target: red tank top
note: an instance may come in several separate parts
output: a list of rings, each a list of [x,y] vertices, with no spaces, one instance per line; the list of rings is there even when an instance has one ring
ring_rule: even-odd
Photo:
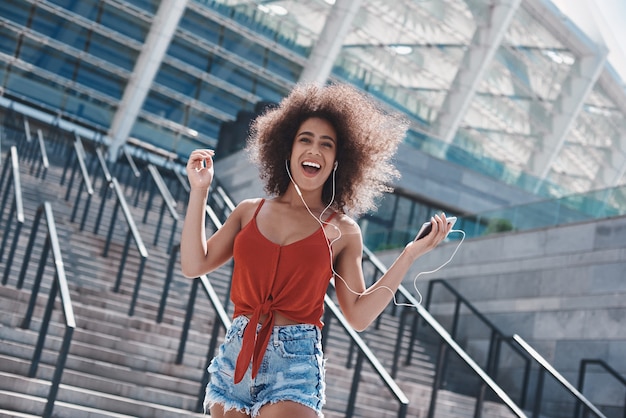
[[[256,223],[256,217],[265,200],[262,200],[255,211],[253,219],[236,235],[233,248],[234,266],[231,291],[231,298],[234,304],[234,317],[241,315],[250,315],[250,322],[244,331],[242,347],[237,360],[235,372],[235,383],[240,382],[252,359],[252,377],[256,377],[274,325],[274,311],[295,322],[313,324],[322,328],[323,300],[332,275],[329,243],[321,227],[308,237],[287,245],[282,246],[274,243],[261,234]],[[261,314],[268,315],[257,335],[257,327]],[[326,221],[332,219],[334,212]]]

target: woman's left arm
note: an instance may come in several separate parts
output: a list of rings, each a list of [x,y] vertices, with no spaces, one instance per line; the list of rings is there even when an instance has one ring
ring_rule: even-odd
[[[408,243],[398,257],[383,276],[366,290],[362,268],[362,255],[363,245],[360,230],[356,224],[350,227],[355,230],[341,236],[345,240],[335,260],[335,271],[339,277],[335,276],[335,282],[336,292],[342,312],[348,321],[355,330],[361,331],[368,327],[385,308],[389,303],[412,265],[417,259],[437,246],[447,235],[451,227],[446,220],[445,215],[435,215],[431,220],[433,227],[431,232],[425,237],[419,240]]]

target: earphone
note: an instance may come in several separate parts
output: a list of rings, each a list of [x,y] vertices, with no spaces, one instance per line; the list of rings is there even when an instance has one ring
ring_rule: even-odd
[[[335,173],[338,166],[338,161],[334,162],[332,185],[332,195],[329,203],[320,214],[319,218],[314,215],[306,203],[298,186],[292,176],[289,169],[289,161],[285,160],[286,169],[291,182],[309,214],[317,221],[321,228],[328,246],[330,261],[330,268],[333,275],[341,280],[350,292],[358,296],[362,296],[370,294],[377,290],[386,289],[392,294],[392,299],[395,306],[405,306],[417,308],[415,305],[407,303],[398,303],[395,296],[396,292],[386,286],[382,285],[368,292],[367,289],[363,292],[359,293],[352,289],[345,280],[334,269],[332,250],[332,245],[342,237],[342,232],[336,225],[322,220],[324,214],[330,207],[334,201],[335,195]],[[418,295],[418,305],[421,305],[423,298],[421,293],[417,287],[417,278],[422,275],[435,273],[452,261],[465,238],[465,231],[460,230],[451,230],[447,233],[458,232],[462,233],[462,238],[449,259],[437,268],[430,271],[419,272],[413,279],[413,286]],[[325,230],[324,225],[331,225],[337,231],[338,236],[332,240],[329,240]]]

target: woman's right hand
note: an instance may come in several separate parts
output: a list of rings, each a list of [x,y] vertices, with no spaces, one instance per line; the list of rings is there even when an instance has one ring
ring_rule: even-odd
[[[197,149],[191,153],[186,166],[186,170],[191,189],[192,190],[208,190],[212,182],[214,174],[213,161],[212,159],[215,154],[214,150],[208,149]]]

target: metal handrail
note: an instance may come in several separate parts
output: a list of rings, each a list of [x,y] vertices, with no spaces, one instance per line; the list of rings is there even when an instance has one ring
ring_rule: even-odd
[[[43,167],[43,172],[42,179],[46,179],[45,178],[49,169],[49,161],[46,148],[45,143],[41,129],[37,129],[37,144],[38,144],[42,160],[42,164],[37,166],[37,170],[35,176],[38,178]],[[32,171],[32,165],[31,167],[31,173]]]
[[[490,328],[492,337],[490,343],[487,362],[488,366],[487,371],[491,374],[497,374],[497,360],[499,353],[500,343],[505,342],[515,352],[521,357],[525,364],[525,369],[522,387],[522,392],[520,404],[524,407],[530,382],[531,361],[534,360],[540,364],[546,372],[550,373],[567,390],[577,399],[577,406],[582,403],[590,409],[588,405],[579,398],[572,385],[565,381],[559,373],[550,365],[542,359],[548,367],[545,367],[543,363],[537,360],[538,353],[528,344],[520,342],[521,337],[517,336],[507,336],[470,303],[469,301],[447,282],[442,279],[434,279],[429,282],[428,292],[425,307],[428,310],[432,301],[433,289],[435,285],[440,284],[456,297],[454,317],[452,327],[452,337],[456,339],[456,331],[461,303],[477,317],[483,323]],[[541,405],[541,392],[543,385],[543,373],[542,373],[535,398],[533,417],[537,417],[539,413]],[[410,348],[414,337],[412,337]]]
[[[96,147],[95,153],[96,155],[96,163],[100,168],[100,172],[102,176],[101,198],[101,202],[96,219],[93,232],[96,234],[98,233],[104,210],[105,205],[111,190],[111,186],[113,177],[110,172],[104,155],[100,147]],[[98,176],[94,176],[94,185],[96,181],[97,177]]]
[[[127,161],[134,177],[137,178],[141,177],[141,173],[136,164],[128,148],[127,147],[123,147],[122,149],[122,153],[124,157]]]
[[[55,267],[55,279],[52,283],[33,356],[30,368],[27,377],[35,377],[41,357],[48,328],[54,307],[57,293],[60,293],[62,308],[65,320],[65,330],[54,373],[51,381],[51,385],[43,415],[43,417],[51,417],[61,378],[69,351],[73,334],[76,327],[76,321],[72,306],[71,299],[54,218],[50,202],[44,202],[37,210],[25,256],[22,267],[24,274],[27,269],[39,224],[44,213],[48,231],[39,263],[26,314],[21,326],[22,329],[29,329],[36,304],[37,298],[49,252],[51,248]],[[23,283],[22,276],[19,283]]]
[[[538,381],[536,389],[535,402],[533,410],[532,418],[536,418],[540,416],[541,410],[541,402],[545,376],[546,372],[552,376],[557,382],[574,396],[578,404],[582,404],[585,409],[592,412],[601,418],[606,418],[606,416],[569,382],[543,357],[519,335],[515,334],[512,339],[519,344],[526,352],[528,352],[535,361],[540,367],[540,371],[538,377]]]
[[[74,222],[84,189],[87,194],[87,199],[83,210],[83,214],[80,225],[81,232],[84,227],[91,202],[94,192],[93,184],[90,178],[85,159],[86,155],[82,142],[78,134],[75,134],[75,141],[73,145],[74,153],[68,153],[68,155],[60,181],[62,185],[65,183],[65,177],[69,167],[70,161],[74,155],[74,164],[70,175],[66,193],[65,200],[69,200],[74,182],[76,171],[80,172],[82,181],[80,183],[70,220]]]
[[[167,209],[172,219],[172,227],[167,247],[167,252],[171,249],[180,217],[176,209],[176,203],[157,168],[152,164],[148,164],[147,168],[153,181],[153,184],[160,194],[163,201],[160,212],[156,230],[155,229],[153,245],[157,246],[165,210]],[[143,219],[143,223],[146,223],[148,214],[152,206],[152,201],[154,194],[154,187],[151,187],[149,197],[146,206]]]
[[[176,364],[182,364],[185,349],[197,293],[198,287],[201,284],[216,314],[217,320],[214,322],[205,363],[207,366],[215,354],[217,347],[217,338],[221,329],[227,330],[231,324],[230,318],[220,301],[217,293],[213,288],[210,281],[205,274],[193,280],[188,303],[176,359]],[[197,399],[196,411],[200,412],[203,408],[203,401],[205,389],[209,381],[209,377],[205,367]],[[178,251],[181,246],[177,245],[175,250]],[[173,249],[172,253],[176,252]]]
[[[141,259],[139,268],[136,279],[128,315],[133,316],[140,286],[143,277],[143,273],[148,256],[148,252],[139,233],[123,193],[117,180],[114,176],[111,181],[111,186],[117,199],[113,212],[103,254],[107,258],[112,237],[116,222],[118,209],[121,208],[128,227],[128,231],[126,237],[116,281],[113,289],[117,294],[120,286],[131,238],[133,239]]]
[[[457,355],[474,373],[482,381],[482,385],[488,386],[492,391],[504,404],[509,410],[519,417],[526,417],[526,415],[482,368],[466,353],[443,327],[420,303],[402,284],[397,291],[406,299],[408,303],[414,306],[416,314],[420,316],[438,335],[441,340],[439,359],[431,395],[431,401],[428,416],[430,418],[434,417],[436,404],[436,398],[442,373],[443,365],[443,359],[448,348],[452,349]],[[364,246],[364,261],[369,261],[375,269],[379,270],[379,274],[383,274],[388,270],[377,257],[368,249]],[[482,397],[476,403],[475,416],[480,416],[482,404]],[[481,390],[481,396],[484,391]]]
[[[398,417],[401,418],[406,417],[408,410],[409,400],[402,390],[397,384],[394,379],[387,371],[357,332],[352,328],[330,296],[326,294],[324,300],[326,310],[325,319],[325,327],[327,332],[330,325],[330,312],[335,317],[358,349],[357,358],[346,414],[348,418],[354,416],[354,410],[362,366],[363,358],[365,357],[385,385],[391,392],[399,404]]]
[[[6,244],[13,224],[11,219],[15,213],[16,218],[15,229],[13,235],[13,240],[8,255],[2,280],[2,284],[6,285],[21,231],[25,221],[19,165],[19,160],[16,146],[11,146],[9,153],[7,153],[7,161],[4,165],[0,179],[0,190],[2,189],[6,176],[9,175],[13,181],[12,183],[8,178],[0,209],[0,220],[1,222],[10,189],[9,185],[13,184],[14,196],[13,203],[7,220],[7,224],[0,249],[0,261],[2,261]],[[10,165],[11,171],[8,170]]]
[[[520,404],[522,408],[525,407],[530,379],[530,367],[531,359],[529,353],[521,349],[518,345],[513,343],[510,337],[506,335],[484,315],[476,309],[474,305],[446,281],[442,279],[432,279],[428,285],[428,291],[425,303],[426,310],[430,310],[435,285],[439,284],[455,296],[456,300],[454,318],[453,316],[451,336],[456,340],[456,336],[461,304],[462,304],[470,311],[485,325],[490,329],[491,333],[487,359],[487,372],[495,379],[497,375],[497,365],[502,341],[506,343],[513,351],[519,355],[524,363],[524,375],[521,387]],[[409,345],[409,353],[407,356],[407,363],[409,363],[415,337],[415,326],[411,336],[411,341]]]
[[[206,364],[208,364],[214,356],[217,345],[217,339],[221,325],[225,331],[231,324],[230,318],[219,298],[206,275],[202,275],[193,281],[188,302],[176,359],[176,364],[182,364],[185,348],[193,314],[198,285],[200,281],[219,321],[214,322],[212,334],[207,355]],[[180,249],[180,243],[172,247],[167,276],[156,322],[160,322],[162,317],[169,284],[173,275],[173,270],[177,255]],[[201,411],[203,408],[203,402],[204,390],[209,381],[208,373],[204,372],[201,384],[195,411]],[[221,227],[223,224],[218,219],[214,219],[216,229]]]
[[[626,379],[622,376],[613,368],[601,359],[581,359],[580,363],[578,379],[578,383],[577,387],[580,393],[583,393],[583,389],[586,375],[587,365],[592,364],[598,365],[615,378],[619,382],[626,388]],[[574,417],[578,418],[580,414],[580,401],[577,401],[575,411]],[[626,399],[623,410],[623,417],[626,418]]]

